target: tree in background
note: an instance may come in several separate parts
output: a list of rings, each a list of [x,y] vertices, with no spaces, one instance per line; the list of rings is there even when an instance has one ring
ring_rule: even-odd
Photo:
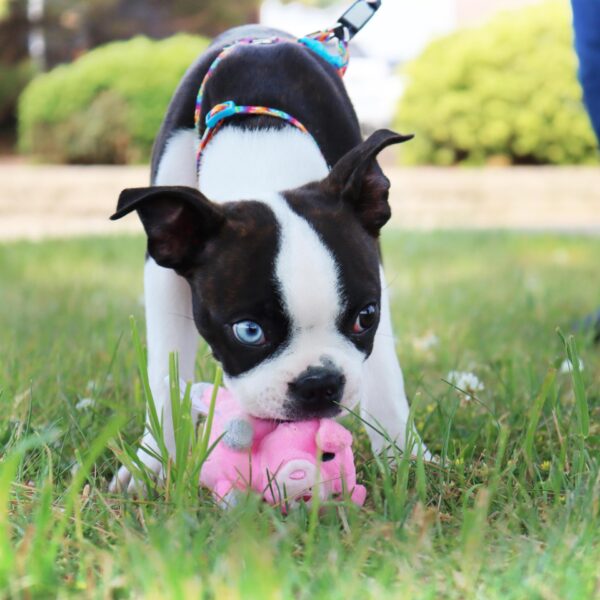
[[[126,39],[141,34],[154,38],[164,38],[179,32],[202,34],[211,37],[230,27],[258,20],[259,0],[4,0],[0,0],[0,137],[12,137],[14,133],[16,101],[20,92],[36,70],[49,69],[61,63],[69,62],[91,49],[110,41]]]
[[[258,20],[259,0],[171,0],[53,0],[47,3],[45,22],[48,30],[48,64],[52,66],[60,62],[66,62],[88,50],[110,41],[126,39],[141,34],[158,39],[177,33],[194,33],[212,37],[229,27]]]
[[[15,125],[15,108],[19,94],[30,78],[32,70],[28,57],[27,35],[28,31],[28,24],[24,2],[20,0],[0,0],[0,138],[10,137]]]
[[[162,38],[180,32],[201,34],[211,37],[230,27],[258,20],[259,0],[165,0],[37,0],[43,7],[43,15],[40,20],[47,39],[48,67],[71,60],[82,52],[107,42],[131,37],[140,34],[155,38]],[[15,18],[22,22],[27,13],[27,6],[33,0],[0,0],[0,20],[5,13],[7,19],[13,22]],[[2,4],[10,6],[8,10],[2,11]],[[21,26],[20,34],[27,34]]]

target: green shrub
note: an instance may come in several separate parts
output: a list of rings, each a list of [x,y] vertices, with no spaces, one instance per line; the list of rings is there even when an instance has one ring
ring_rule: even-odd
[[[19,146],[21,151],[46,161],[73,163],[124,163],[148,160],[153,142],[172,94],[184,72],[208,43],[207,39],[185,35],[178,35],[162,41],[152,41],[141,36],[128,41],[111,43],[87,53],[72,64],[60,66],[34,79],[22,93],[19,103]]]
[[[400,104],[395,125],[399,130],[416,132],[416,139],[403,149],[402,160],[410,164],[431,163],[441,165],[461,163],[476,164],[491,162],[518,164],[565,164],[594,162],[597,156],[595,139],[581,100],[581,91],[576,77],[577,63],[572,46],[572,35],[568,3],[553,0],[536,6],[500,15],[480,28],[463,30],[434,42],[414,61],[406,67],[407,87]]]

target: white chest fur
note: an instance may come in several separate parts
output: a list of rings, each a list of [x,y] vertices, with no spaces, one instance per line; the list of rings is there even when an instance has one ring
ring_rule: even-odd
[[[227,128],[217,134],[205,150],[201,161],[199,178],[195,169],[195,159],[197,135],[195,130],[180,130],[169,139],[162,157],[155,180],[155,185],[185,185],[199,188],[210,200],[219,202],[235,200],[258,199],[320,179],[327,175],[328,167],[319,149],[311,137],[295,129],[290,128],[252,131]]]

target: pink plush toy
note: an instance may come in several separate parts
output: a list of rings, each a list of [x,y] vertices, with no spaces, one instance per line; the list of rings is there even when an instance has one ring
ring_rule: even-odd
[[[210,437],[211,445],[223,435],[201,469],[200,482],[211,490],[220,502],[229,503],[237,490],[251,489],[260,494],[269,504],[281,506],[283,511],[303,501],[309,504],[317,489],[321,500],[341,497],[346,490],[355,504],[362,506],[366,497],[366,487],[356,483],[356,473],[351,445],[352,437],[349,431],[332,419],[316,419],[300,422],[279,422],[254,418],[245,414],[231,393],[221,387],[217,395],[214,419]],[[213,387],[206,384],[195,384],[192,388],[193,411],[197,414],[207,414]]]

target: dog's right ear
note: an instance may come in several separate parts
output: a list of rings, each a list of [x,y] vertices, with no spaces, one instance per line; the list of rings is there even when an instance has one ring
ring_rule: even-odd
[[[220,206],[213,203],[194,188],[181,186],[155,186],[153,187],[124,189],[121,193],[118,201],[117,210],[110,218],[116,220],[136,210],[148,236],[148,253],[159,265],[179,271],[184,271],[209,237],[216,234],[225,222],[225,216]]]
[[[381,129],[372,134],[369,138],[352,149],[338,161],[322,184],[329,193],[340,198],[354,209],[357,216],[366,230],[372,235],[378,237],[380,230],[392,215],[388,200],[390,182],[383,173],[376,160],[377,155],[388,146],[405,142],[412,139],[413,135],[402,135],[386,129]]]

